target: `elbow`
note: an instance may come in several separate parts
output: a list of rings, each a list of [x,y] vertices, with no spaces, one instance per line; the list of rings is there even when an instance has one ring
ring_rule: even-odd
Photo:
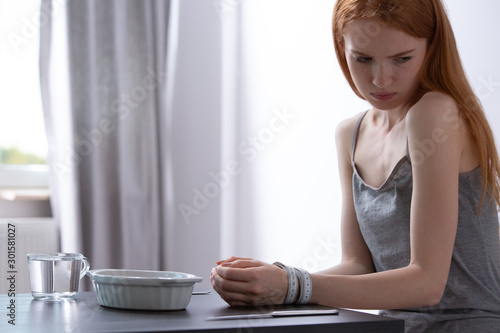
[[[422,300],[424,304],[421,305],[426,306],[434,306],[440,303],[444,293],[446,285],[446,280],[442,281],[438,281],[434,280],[430,283],[426,285],[428,285],[427,292],[422,294],[425,295],[424,299]]]
[[[434,306],[440,303],[443,297],[447,285],[449,272],[442,269],[434,269],[427,267],[423,267],[420,265],[413,263],[408,267],[412,272],[411,276],[415,287],[412,290],[412,295],[415,296],[414,301],[415,301],[414,306],[419,307],[425,307]]]
[[[434,306],[440,303],[442,297],[442,293],[441,295],[437,295],[434,297],[430,297],[427,305],[430,306]]]
[[[415,288],[413,290],[413,294],[416,298],[414,299],[417,307],[421,306],[425,307],[434,306],[440,303],[444,294],[448,279],[448,272],[437,272],[427,269],[423,269],[415,264],[413,267],[415,273],[414,278]]]
[[[436,290],[430,293],[428,299],[428,306],[434,306],[440,303],[441,300],[444,293],[444,287],[442,288],[436,288]]]

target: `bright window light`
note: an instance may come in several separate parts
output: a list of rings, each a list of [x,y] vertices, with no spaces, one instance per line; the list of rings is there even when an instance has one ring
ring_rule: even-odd
[[[39,32],[40,2],[34,0],[24,1],[0,0],[0,100],[2,104],[0,108],[0,164],[4,166],[9,165],[42,165],[46,163],[47,147],[40,94],[39,75]]]

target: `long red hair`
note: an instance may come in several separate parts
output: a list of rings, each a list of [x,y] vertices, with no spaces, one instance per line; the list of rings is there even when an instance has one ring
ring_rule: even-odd
[[[428,40],[427,53],[420,72],[420,91],[415,98],[414,103],[426,92],[433,91],[444,93],[454,98],[462,115],[465,120],[479,152],[480,165],[484,184],[483,194],[479,206],[479,211],[488,190],[499,206],[500,204],[500,185],[499,181],[500,165],[492,131],[489,125],[480,102],[476,96],[468,81],[460,59],[453,31],[443,4],[441,0],[337,0],[334,8],[332,28],[336,55],[342,70],[353,91],[361,98],[363,98],[355,85],[350,73],[346,59],[342,34],[347,24],[357,19],[375,19],[398,29],[416,38],[424,38]]]

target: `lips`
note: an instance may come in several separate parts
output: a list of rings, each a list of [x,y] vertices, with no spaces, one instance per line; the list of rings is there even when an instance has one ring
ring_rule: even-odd
[[[391,99],[398,93],[381,92],[379,93],[371,93],[372,96],[376,99],[382,101],[386,101]]]

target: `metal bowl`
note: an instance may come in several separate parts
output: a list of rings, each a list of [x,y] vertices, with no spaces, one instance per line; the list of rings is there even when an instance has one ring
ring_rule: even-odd
[[[98,302],[103,306],[122,309],[143,310],[181,310],[186,308],[190,300],[195,283],[203,281],[202,278],[194,275],[179,272],[165,271],[132,270],[118,269],[101,269],[99,270],[91,270],[87,274],[91,279]]]

